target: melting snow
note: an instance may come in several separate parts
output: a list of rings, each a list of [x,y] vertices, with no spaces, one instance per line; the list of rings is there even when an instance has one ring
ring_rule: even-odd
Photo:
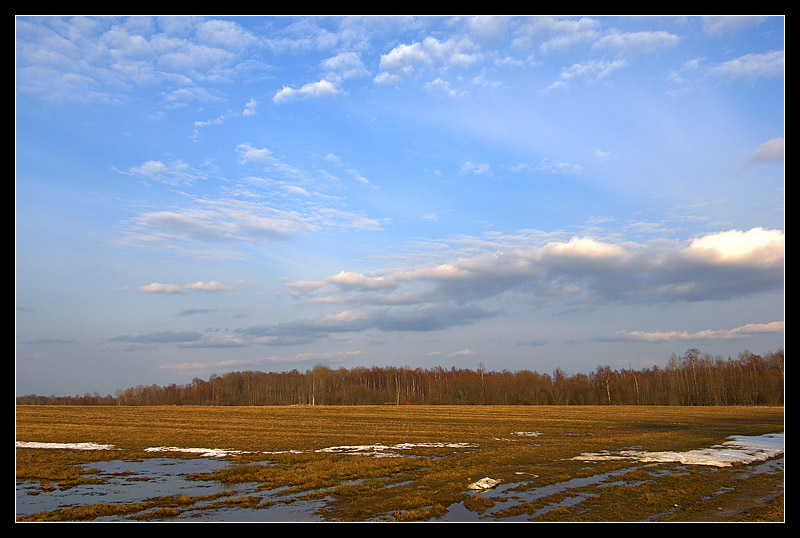
[[[168,447],[153,447],[145,449],[146,452],[177,452],[198,454],[204,457],[225,457],[231,455],[241,454],[246,452],[236,450],[224,449],[192,448]]]
[[[328,453],[370,455],[377,457],[400,457],[397,451],[410,450],[417,448],[474,448],[478,446],[467,443],[402,443],[393,445],[370,445],[336,446],[315,450],[320,453]],[[163,446],[146,448],[145,452],[178,452],[199,455],[203,457],[212,457],[221,458],[233,455],[252,453],[247,451],[229,449]],[[41,448],[87,450],[108,450],[115,449],[114,445],[105,445],[94,443],[54,443],[24,442],[16,441],[16,448]],[[263,452],[265,454],[301,453],[304,451],[292,450]]]
[[[673,452],[669,451],[659,452],[624,450],[617,452],[584,453],[571,459],[577,460],[594,461],[631,459],[643,462],[676,462],[693,465],[705,465],[721,467],[726,467],[738,463],[747,464],[768,459],[784,453],[784,433],[753,437],[749,436],[731,436],[730,440],[707,449],[692,450],[684,452]]]
[[[14,445],[18,448],[60,449],[85,450],[110,450],[115,449],[114,445],[108,445],[93,443],[54,443],[32,442],[26,442],[17,441]]]
[[[335,446],[317,450],[316,452],[325,453],[332,453],[362,455],[369,455],[377,457],[399,457],[400,455],[392,451],[405,450],[410,450],[416,448],[474,448],[478,445],[474,445],[467,443],[403,443],[392,445],[367,445]]]

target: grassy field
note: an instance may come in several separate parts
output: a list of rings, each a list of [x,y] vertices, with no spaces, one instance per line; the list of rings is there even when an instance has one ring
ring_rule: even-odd
[[[530,520],[535,521],[783,521],[783,469],[755,474],[742,464],[723,468],[672,463],[651,464],[628,461],[589,462],[572,459],[582,453],[629,448],[651,451],[683,451],[706,448],[724,442],[730,435],[759,435],[784,431],[784,409],[747,407],[497,406],[223,407],[112,407],[18,406],[16,410],[16,441],[50,443],[97,443],[114,446],[116,450],[91,451],[16,448],[16,482],[28,484],[27,494],[40,495],[104,481],[103,475],[76,466],[104,460],[202,456],[176,452],[147,451],[155,447],[231,449],[228,468],[192,475],[192,480],[253,485],[253,495],[219,495],[218,505],[267,510],[273,504],[316,499],[316,517],[332,521]],[[132,503],[82,505],[17,517],[17,521],[92,520],[105,516],[135,519],[167,520],[186,516],[202,499],[184,496],[159,496]],[[474,492],[467,486],[485,476],[497,480],[501,487]],[[365,444],[377,450],[380,457],[365,454]],[[255,493],[283,488],[267,497]]]

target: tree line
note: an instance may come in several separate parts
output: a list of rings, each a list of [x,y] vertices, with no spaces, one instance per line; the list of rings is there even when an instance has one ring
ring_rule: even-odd
[[[745,350],[735,359],[724,359],[690,348],[682,355],[673,354],[666,368],[653,367],[639,370],[621,369],[599,366],[592,373],[567,375],[559,368],[550,374],[526,370],[514,371],[486,371],[481,364],[477,370],[450,368],[371,367],[339,368],[318,365],[309,370],[280,372],[242,371],[212,376],[207,380],[197,378],[185,385],[141,385],[116,391],[115,395],[101,396],[97,393],[71,396],[47,396],[27,395],[17,397],[17,403],[23,405],[237,405],[415,405],[598,405],[753,406],[758,405],[779,406],[784,404],[784,350],[758,355]]]

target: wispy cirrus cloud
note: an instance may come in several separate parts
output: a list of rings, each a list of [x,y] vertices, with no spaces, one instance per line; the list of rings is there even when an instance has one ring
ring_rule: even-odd
[[[678,36],[665,31],[620,32],[616,30],[611,30],[593,43],[592,48],[598,50],[605,50],[625,56],[648,54],[654,54],[677,46],[680,40]]]
[[[546,53],[557,51],[588,44],[596,40],[601,33],[601,25],[599,20],[588,17],[582,17],[578,19],[550,17],[531,17],[525,19],[515,31],[513,46],[520,49],[527,49],[538,48],[541,52]]]
[[[148,160],[137,166],[132,166],[123,171],[117,170],[121,173],[146,180],[151,180],[170,185],[188,185],[206,177],[206,174],[179,159],[176,159],[166,163],[160,160]]]
[[[236,146],[240,165],[249,171],[256,167],[271,175],[269,179],[249,174],[238,180],[220,183],[220,192],[194,196],[187,191],[181,193],[182,199],[168,208],[136,209],[136,214],[127,221],[127,229],[118,244],[170,251],[176,254],[207,258],[237,258],[242,256],[241,249],[265,242],[286,241],[299,235],[324,230],[382,230],[381,221],[349,208],[340,197],[322,193],[318,187],[330,188],[331,177],[324,173],[295,166],[269,149],[244,142]],[[148,161],[141,166],[130,170],[126,174],[149,178],[156,178],[166,183],[184,181],[184,185],[191,186],[196,175],[189,166],[180,161],[172,167],[160,161]],[[374,188],[373,184],[356,169],[348,166],[346,170],[357,182]],[[337,158],[338,165],[346,166]]]
[[[761,16],[743,16],[709,16],[703,17],[703,32],[710,36],[717,37],[737,33],[743,30],[759,26],[767,20],[767,17]]]
[[[709,75],[715,79],[725,82],[730,82],[741,79],[750,81],[763,78],[778,78],[784,76],[785,66],[785,55],[783,50],[762,53],[750,53],[728,61],[712,65],[708,69]]]

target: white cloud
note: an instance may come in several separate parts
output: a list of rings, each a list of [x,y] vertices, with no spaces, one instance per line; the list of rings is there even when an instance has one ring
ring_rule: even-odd
[[[440,78],[434,80],[426,83],[423,87],[425,90],[429,91],[450,97],[456,97],[460,95],[464,95],[464,92],[458,91],[450,87],[449,82],[445,81]]]
[[[448,357],[469,356],[474,355],[474,351],[471,350],[467,348],[461,350],[447,354],[447,358]]]
[[[228,285],[223,284],[217,281],[210,281],[208,282],[199,281],[191,283],[185,285],[184,288],[188,289],[206,291],[228,291],[233,290],[233,287]]]
[[[246,116],[256,115],[256,109],[258,104],[255,99],[250,99],[246,104],[242,115]]]
[[[653,31],[631,32],[622,33],[615,30],[593,42],[592,48],[599,49],[607,49],[625,55],[651,54],[656,53],[668,48],[672,48],[676,47],[680,39],[676,35],[663,31]]]
[[[541,159],[535,166],[537,170],[553,174],[577,174],[582,172],[583,168],[580,164],[560,161],[553,161],[549,159]]]
[[[761,144],[750,156],[750,160],[754,162],[760,162],[781,161],[784,159],[785,151],[785,145],[783,137],[777,137],[771,139],[768,141]]]
[[[285,86],[272,97],[275,104],[283,104],[297,99],[314,98],[329,97],[343,93],[336,83],[324,79],[313,83],[308,83],[297,89]]]
[[[514,47],[526,49],[538,46],[543,53],[562,50],[587,44],[595,40],[599,34],[599,21],[590,18],[568,19],[536,16],[525,19],[516,31],[516,36],[513,42]]]
[[[165,284],[154,282],[138,288],[142,291],[149,293],[177,294],[184,294],[183,290],[178,286],[174,284]]]
[[[685,251],[687,255],[693,258],[706,260],[713,263],[744,263],[750,265],[756,265],[771,266],[780,262],[784,258],[785,241],[783,232],[779,230],[766,230],[762,228],[754,228],[747,231],[732,230],[718,233],[710,234],[694,239]]]
[[[351,167],[340,157],[332,153],[328,153],[324,158],[325,161],[331,163],[336,166],[342,168],[356,180],[363,185],[376,189],[378,188],[356,168]]]
[[[768,18],[761,16],[707,16],[703,18],[703,32],[711,36],[718,37],[735,33],[757,26],[764,22]]]
[[[475,163],[471,161],[465,161],[460,168],[460,173],[463,174],[486,175],[492,175],[492,173],[490,165],[486,163]]]
[[[265,162],[269,160],[272,154],[270,150],[266,148],[257,148],[248,143],[242,143],[237,146],[237,150],[241,156],[240,161],[241,163],[260,162]]]
[[[326,78],[334,80],[355,78],[365,76],[369,74],[369,72],[357,53],[353,52],[343,52],[335,56],[322,61],[321,65],[327,74]]]
[[[723,81],[732,81],[738,79],[754,80],[761,78],[778,78],[784,76],[785,55],[783,50],[764,53],[748,54],[732,60],[712,66],[708,71],[712,76]]]
[[[561,257],[571,257],[584,259],[617,258],[621,259],[626,255],[626,251],[620,246],[615,244],[605,243],[591,238],[581,237],[574,237],[566,242],[551,242],[546,244],[541,250],[542,253],[551,254]]]
[[[515,301],[538,302],[564,301],[591,304],[598,302],[649,303],[702,300],[745,295],[782,286],[784,247],[782,231],[755,228],[746,232],[732,231],[710,234],[686,243],[614,243],[589,237],[580,237],[531,245],[484,241],[483,253],[474,253],[435,263],[370,273],[344,272],[314,281],[291,281],[286,284],[293,294],[315,302],[358,305],[409,305],[446,304],[450,301],[477,305],[484,301],[504,298]],[[470,245],[471,252],[479,246]]]
[[[364,185],[374,188],[377,188],[373,184],[356,169],[350,169],[346,170],[352,175],[355,180]]]
[[[375,79],[376,84],[393,84],[427,70],[438,69],[460,69],[467,68],[483,60],[483,55],[471,40],[464,38],[452,38],[442,42],[432,37],[427,37],[421,42],[415,42],[411,44],[401,44],[392,49],[389,53],[382,55],[379,64],[381,71]]]
[[[784,321],[776,321],[776,322],[749,324],[728,330],[705,330],[693,332],[683,331],[619,331],[618,336],[626,339],[650,342],[658,342],[704,340],[718,340],[737,339],[765,333],[775,333],[784,331]]]
[[[121,172],[127,175],[154,180],[167,184],[173,185],[182,184],[189,184],[205,176],[200,172],[192,168],[181,160],[177,160],[167,163],[157,160],[148,160],[138,166],[130,167],[127,171]]]
[[[575,63],[568,67],[562,68],[560,77],[562,81],[566,82],[574,79],[587,79],[591,81],[598,81],[606,78],[613,72],[625,66],[626,62],[622,58],[609,61],[605,60],[591,60],[585,63]]]
[[[151,161],[153,160],[144,162],[141,166],[133,167],[128,170],[131,174],[150,177],[154,177],[166,174],[169,169],[162,161]]]
[[[472,36],[481,41],[495,42],[504,36],[512,22],[510,18],[502,16],[472,16],[465,19],[466,26]]]
[[[209,46],[231,50],[242,50],[257,41],[257,38],[243,29],[233,21],[211,20],[201,23],[198,27],[196,31],[197,38],[199,42]]]

